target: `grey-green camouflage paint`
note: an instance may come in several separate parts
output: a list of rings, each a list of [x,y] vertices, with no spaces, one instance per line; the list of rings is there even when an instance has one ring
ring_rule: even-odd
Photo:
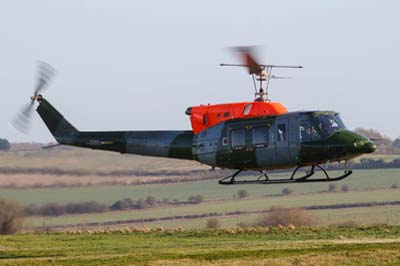
[[[243,169],[260,170],[277,169],[320,164],[330,161],[339,161],[348,160],[365,153],[369,153],[375,151],[375,145],[365,137],[345,129],[335,132],[331,135],[319,140],[302,142],[300,138],[299,121],[308,119],[319,114],[334,114],[334,112],[295,112],[277,116],[256,117],[244,119],[236,119],[222,122],[195,135],[192,131],[179,130],[175,131],[125,131],[87,132],[79,131],[73,126],[44,98],[40,96],[37,111],[56,140],[60,144],[125,153],[192,160],[215,167],[234,169]],[[252,130],[256,127],[268,127],[268,142],[261,147],[252,145]],[[235,150],[231,145],[231,132],[236,129],[243,129],[246,133],[246,144],[239,150]],[[278,140],[278,126],[283,124],[286,126],[287,131],[285,140]]]

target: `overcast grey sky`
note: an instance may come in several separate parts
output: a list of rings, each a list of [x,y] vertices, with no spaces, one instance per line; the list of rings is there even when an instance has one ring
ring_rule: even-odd
[[[0,85],[2,96],[0,107],[0,136],[13,141],[53,141],[52,137],[36,113],[30,135],[19,134],[8,122],[22,105],[28,102],[35,83],[36,59],[47,61],[57,69],[57,75],[50,87],[42,94],[80,130],[189,129],[191,124],[184,111],[190,105],[253,100],[253,90],[251,79],[243,69],[219,68],[219,62],[233,63],[238,61],[225,47],[237,45],[260,45],[262,62],[278,64],[302,64],[304,70],[282,70],[274,74],[293,76],[291,80],[274,80],[270,89],[271,100],[283,102],[290,111],[315,109],[339,111],[349,128],[361,127],[375,128],[392,137],[400,136],[399,108],[400,104],[400,66],[399,1],[225,1],[188,1],[56,0],[14,1],[1,0],[0,5]]]

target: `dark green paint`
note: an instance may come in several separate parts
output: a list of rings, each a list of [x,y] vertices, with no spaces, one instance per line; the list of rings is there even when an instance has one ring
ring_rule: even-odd
[[[302,143],[299,155],[298,162],[299,165],[304,165],[315,164],[315,162],[323,163],[329,161],[339,161],[348,160],[363,154],[366,153],[370,153],[374,152],[376,148],[373,143],[365,137],[348,130],[340,130],[342,131],[336,132],[324,140]]]

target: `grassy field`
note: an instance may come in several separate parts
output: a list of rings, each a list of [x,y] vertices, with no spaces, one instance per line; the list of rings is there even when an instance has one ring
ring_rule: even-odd
[[[95,201],[110,205],[118,200],[128,197],[134,200],[152,195],[160,200],[164,199],[186,201],[190,195],[202,195],[207,202],[195,205],[115,212],[75,215],[65,215],[58,217],[28,217],[25,222],[26,227],[115,221],[208,213],[215,212],[221,213],[236,211],[262,211],[276,205],[285,207],[379,201],[394,201],[399,200],[399,189],[386,189],[394,184],[400,186],[400,169],[378,169],[376,170],[356,170],[353,175],[342,181],[334,183],[339,187],[345,184],[353,191],[346,193],[319,193],[328,190],[329,183],[320,183],[272,185],[268,186],[258,185],[224,186],[218,185],[217,180],[210,180],[163,184],[133,185],[100,185],[57,188],[0,188],[0,197],[14,199],[25,205],[55,203],[65,204],[71,202]],[[101,171],[106,172],[122,170],[127,171],[175,171],[206,170],[210,168],[195,162],[128,155],[122,155],[115,153],[87,150],[75,148],[62,149],[0,153],[0,167],[41,168],[55,168],[65,170]],[[90,182],[94,180],[111,181],[121,178],[128,180],[137,179],[142,177],[119,177],[88,175],[81,176],[22,174],[13,175],[3,174],[0,178],[0,186],[6,182],[19,182],[32,184],[50,182]],[[331,212],[321,211],[314,212],[323,225],[345,221],[349,217],[358,223],[383,223],[387,221],[384,208],[374,210],[357,208],[353,209],[341,210],[345,215],[340,215],[340,209]],[[177,224],[190,228],[197,226],[203,227],[207,218],[202,219],[156,222],[148,225],[157,226],[172,227]],[[245,222],[253,222],[258,215],[243,215],[239,217],[220,217],[221,222],[224,227],[235,226],[238,220]],[[233,196],[240,189],[246,189],[251,198],[243,200],[234,200]],[[278,197],[285,186],[291,188],[295,194],[287,197]],[[391,224],[399,224],[396,214],[400,209],[392,206],[390,211],[394,213]],[[372,155],[373,159],[382,158],[386,160],[393,160],[396,156],[388,156]],[[277,176],[286,175],[281,173]],[[147,168],[152,165],[151,169]]]
[[[80,226],[90,232],[75,234],[58,233],[40,234],[21,234],[10,236],[0,236],[0,265],[176,265],[256,265],[400,265],[400,206],[383,206],[379,207],[314,210],[310,211],[318,220],[319,227],[311,228],[239,229],[238,223],[252,224],[260,218],[262,213],[218,216],[222,229],[216,231],[203,230],[209,218],[185,219],[130,224],[112,225],[114,232],[92,233],[98,229],[103,231],[107,226],[92,227]],[[331,193],[327,192],[329,184],[325,183],[262,186],[258,185],[236,186],[222,186],[217,184],[217,180],[211,180],[164,184],[140,185],[111,185],[62,188],[0,188],[0,197],[15,199],[25,205],[32,204],[61,203],[93,201],[109,204],[126,197],[136,200],[151,195],[161,200],[165,198],[183,201],[191,195],[202,195],[206,201],[200,204],[161,207],[149,209],[49,217],[30,216],[24,220],[25,231],[69,224],[74,225],[96,222],[100,223],[126,220],[189,215],[216,212],[252,211],[261,212],[277,205],[287,207],[380,201],[399,201],[400,189],[387,189],[394,184],[400,186],[400,169],[380,169],[376,170],[358,170],[346,180],[334,183],[339,187],[346,184],[352,191]],[[78,149],[56,150],[50,151],[0,153],[0,167],[58,168],[65,170],[102,171],[106,172],[118,170],[155,171],[176,171],[205,170],[210,168],[194,162],[124,155]],[[15,175],[4,174],[0,179],[0,184],[19,179],[23,182],[62,182],[66,180],[82,182],[86,177],[89,183],[95,179],[114,180],[111,176]],[[246,189],[251,197],[244,199],[232,199],[239,189]],[[323,227],[330,224],[353,223],[370,227]],[[127,233],[126,226],[147,230],[158,228],[148,232]],[[294,195],[279,196],[284,187],[292,188]],[[394,226],[371,226],[371,224],[390,224]],[[396,156],[381,157],[389,162]]]
[[[55,167],[66,170],[82,170],[91,171],[94,169],[100,171],[125,170],[150,171],[173,170],[209,169],[210,168],[193,161],[181,160],[165,158],[159,158],[118,153],[78,148],[68,148],[27,151],[19,151],[0,153],[0,167],[23,167],[42,168]],[[149,167],[149,165],[155,165],[156,167]]]
[[[311,211],[318,220],[318,224],[323,226],[343,224],[371,225],[378,224],[385,224],[400,225],[400,207],[377,207],[375,208],[354,208],[334,210],[321,210]],[[155,228],[159,227],[166,228],[172,228],[178,226],[188,229],[206,228],[208,218],[203,218],[199,219],[191,219],[168,221],[162,221],[133,225],[139,228],[145,226],[143,227]],[[218,217],[222,229],[223,228],[228,228],[237,227],[238,223],[252,224],[256,223],[263,216],[259,214],[249,214],[245,215],[241,215]],[[124,225],[119,226],[124,228]]]
[[[128,197],[135,199],[143,198],[147,196],[152,195],[162,200],[163,198],[185,200],[191,195],[203,195],[206,200],[231,199],[236,192],[240,189],[246,189],[250,196],[257,197],[267,195],[279,195],[284,187],[289,187],[296,193],[303,193],[327,191],[329,184],[325,183],[316,183],[284,185],[252,185],[226,186],[218,185],[217,180],[207,180],[203,181],[164,184],[160,184],[133,186],[102,186],[67,188],[48,188],[18,189],[0,188],[0,195],[3,197],[17,200],[24,204],[29,204],[62,203],[88,201],[94,200],[103,203],[111,204],[118,200]],[[378,169],[374,170],[357,170],[348,178],[339,182],[335,182],[339,187],[344,184],[348,185],[350,189],[366,189],[387,188],[393,184],[400,186],[400,169]],[[368,201],[380,200],[372,198]]]
[[[371,225],[382,224],[396,225],[400,225],[400,207],[394,207],[357,208],[333,210],[322,210],[310,211],[317,217],[319,226],[338,225],[342,224]],[[209,217],[208,218],[188,219],[164,221],[148,222],[133,224],[125,224],[108,226],[111,228],[124,228],[128,226],[136,228],[175,228],[178,226],[185,229],[202,229],[206,228]],[[260,214],[241,214],[243,215],[226,216],[218,217],[221,228],[235,228],[240,223],[251,225],[257,222],[263,216]],[[41,226],[47,226],[46,219],[37,219],[36,222]],[[81,226],[81,228],[106,228],[108,227],[103,225],[101,226],[92,226],[94,227]],[[85,219],[80,222],[84,223]]]
[[[220,213],[238,211],[258,211],[267,210],[272,206],[295,207],[313,205],[327,205],[343,203],[353,203],[375,201],[394,201],[399,200],[400,189],[384,189],[386,190],[355,191],[344,193],[314,193],[276,197],[251,198],[242,200],[225,200],[202,203],[202,204],[163,208],[156,208],[141,210],[135,210],[89,214],[65,215],[54,217],[27,217],[24,224],[28,227],[33,226],[47,226],[69,224],[79,224],[97,222],[117,221],[133,219],[137,219],[172,216],[178,216],[216,212]],[[383,221],[374,214],[371,214],[371,218],[367,222],[374,223],[379,223]],[[349,220],[348,217],[354,217],[345,215],[340,218],[338,215],[335,222],[345,221]],[[186,224],[181,220],[173,222],[165,222],[162,224]],[[400,208],[395,206],[393,209],[395,213],[399,213]],[[366,208],[367,211],[372,208]],[[236,224],[228,224],[231,226]]]
[[[26,234],[11,236],[0,236],[0,265],[11,265],[15,266],[32,265],[148,265],[264,265],[392,265],[400,265],[400,227],[386,226],[374,227],[344,228],[337,227],[319,228],[275,229],[244,231],[202,231],[198,230],[178,232],[119,233],[75,234]]]

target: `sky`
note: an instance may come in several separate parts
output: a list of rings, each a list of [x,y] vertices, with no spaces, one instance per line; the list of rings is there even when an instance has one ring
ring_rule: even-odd
[[[349,128],[374,128],[393,138],[400,136],[399,108],[400,104],[400,66],[399,1],[356,1],[348,0],[326,1],[236,1],[232,0],[202,1],[58,0],[1,0],[0,5],[0,85],[2,96],[0,107],[0,137],[15,142],[49,142],[54,140],[36,113],[33,119],[30,134],[24,135],[15,130],[9,122],[24,104],[28,103],[35,84],[37,60],[48,61],[57,71],[54,80],[43,94],[66,118],[80,130],[127,130],[190,129],[190,120],[184,113],[187,107],[200,104],[251,101],[255,97],[251,78],[243,68],[220,68],[219,63],[240,63],[227,47],[246,45],[258,45],[261,63],[304,65],[302,70],[276,70],[275,75],[294,77],[286,80],[272,80],[269,91],[271,99],[283,103],[290,111],[307,110],[337,110]]]

